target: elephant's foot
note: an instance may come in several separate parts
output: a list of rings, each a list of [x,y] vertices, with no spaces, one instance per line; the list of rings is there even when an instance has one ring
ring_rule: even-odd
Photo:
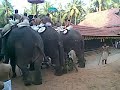
[[[30,86],[32,83],[28,81],[24,81],[24,85],[26,86]]]
[[[26,86],[28,86],[32,84],[32,81],[27,79],[27,81],[24,77],[23,79],[25,87]]]
[[[12,79],[13,78],[15,78],[17,76],[16,73],[13,73]]]
[[[78,64],[78,67],[81,68],[85,68],[85,66],[83,65]]]
[[[85,68],[85,62],[82,62],[78,61],[78,67],[83,68]]]
[[[65,65],[62,70],[63,74],[67,74],[67,69]]]
[[[23,76],[23,81],[24,81],[24,84],[25,86],[28,86],[32,84],[32,80],[30,76],[27,76],[25,77]],[[28,77],[26,78],[26,77]]]
[[[42,81],[38,81],[40,82],[32,82],[32,84],[37,85],[41,85],[42,83]]]
[[[39,71],[33,71],[31,72],[32,78],[32,84],[37,85],[41,85],[42,83],[42,79],[41,72]]]
[[[56,76],[60,76],[63,75],[63,71],[61,67],[55,67],[55,74]]]

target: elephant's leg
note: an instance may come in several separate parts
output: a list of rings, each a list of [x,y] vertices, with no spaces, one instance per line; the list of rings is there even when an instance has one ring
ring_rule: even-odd
[[[18,62],[18,66],[21,70],[22,71],[24,84],[27,86],[32,84],[32,83],[31,79],[29,75],[29,71],[27,67],[27,64],[23,64]]]
[[[63,73],[66,74],[68,71],[67,67],[68,61],[68,57],[67,53],[64,52],[64,56],[65,62],[63,69]]]
[[[34,63],[31,63],[30,66],[30,71],[33,71],[34,69]]]
[[[42,61],[41,63],[42,59],[43,58],[40,58],[34,62],[34,66],[35,70],[33,72],[32,70],[34,77],[33,75],[34,81],[33,79],[33,84],[38,85],[42,84],[42,78],[41,71],[41,67]]]
[[[54,66],[55,70],[55,73],[53,73],[57,76],[61,76],[63,74],[61,65],[60,64],[59,55],[59,51],[57,49],[51,57],[53,64],[55,64],[55,68]]]
[[[16,65],[16,60],[14,58],[10,58],[10,63],[12,67],[12,70],[13,74],[12,78],[15,78],[16,76],[16,71],[15,73]]]
[[[81,49],[75,49],[75,52],[78,59],[78,63],[79,65],[78,66],[82,68],[86,67],[85,66],[85,62],[84,53]]]

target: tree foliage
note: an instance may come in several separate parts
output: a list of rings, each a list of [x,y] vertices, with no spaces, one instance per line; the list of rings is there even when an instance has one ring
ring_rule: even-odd
[[[11,15],[13,11],[13,7],[9,1],[5,0],[4,0],[0,6],[0,27],[3,27],[7,22],[7,17]]]
[[[86,6],[83,2],[83,0],[71,0],[73,1],[69,2],[68,3],[65,7],[64,9],[61,3],[59,3],[59,5],[58,12],[52,13],[48,12],[48,8],[53,7],[55,6],[49,2],[45,2],[45,3],[39,5],[39,4],[37,5],[38,9],[38,13],[40,16],[47,15],[45,14],[50,13],[51,17],[54,23],[55,22],[59,20],[62,24],[64,22],[65,18],[67,18],[71,17],[72,21],[72,23],[77,24],[81,21],[85,19],[84,18],[86,15],[87,14],[91,12],[95,12],[104,10],[114,8],[119,8],[120,6],[120,0],[91,0],[91,1],[88,7],[84,7]],[[11,15],[13,11],[13,7],[9,1],[7,0],[3,0],[2,4],[0,6],[0,26],[3,25],[1,26],[5,25],[7,16]],[[31,4],[31,5],[30,9],[26,8],[24,8],[24,12],[28,12],[26,13],[31,14],[35,15],[36,13],[36,6],[35,4]]]

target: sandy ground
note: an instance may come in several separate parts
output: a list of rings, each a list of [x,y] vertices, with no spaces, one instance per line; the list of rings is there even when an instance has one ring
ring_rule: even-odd
[[[108,64],[106,65],[98,65],[98,63],[100,59],[100,53],[92,52],[87,52],[85,56],[86,60],[86,68],[78,68],[79,72],[72,71],[67,74],[62,75],[64,76],[54,76],[53,72],[50,70],[44,70],[42,71],[43,79],[43,84],[41,85],[34,85],[26,87],[23,83],[20,77],[16,77],[18,78],[12,80],[12,82],[13,90],[120,90],[120,50],[116,49],[111,49],[111,54],[108,59]]]

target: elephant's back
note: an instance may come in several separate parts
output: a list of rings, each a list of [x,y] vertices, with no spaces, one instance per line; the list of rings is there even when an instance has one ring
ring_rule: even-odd
[[[43,45],[43,43],[41,37],[37,32],[33,30],[29,27],[23,27],[21,28],[16,28],[11,31],[8,38],[8,43],[11,44],[15,44],[16,42],[23,43],[30,46],[31,45],[37,44],[38,45]]]
[[[40,34],[42,38],[49,40],[55,40],[59,39],[59,35],[55,29],[51,27],[46,27],[46,31],[45,32]]]
[[[75,38],[82,38],[82,35],[76,30],[70,30],[69,32],[69,36]]]

